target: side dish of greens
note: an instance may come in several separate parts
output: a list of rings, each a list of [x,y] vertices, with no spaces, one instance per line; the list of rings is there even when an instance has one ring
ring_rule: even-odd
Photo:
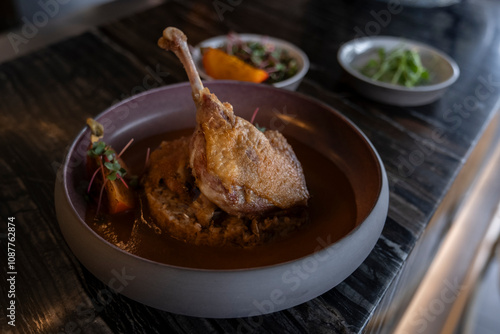
[[[220,48],[227,53],[235,56],[247,63],[257,68],[263,69],[269,74],[269,78],[265,82],[270,84],[285,80],[295,75],[298,71],[298,65],[296,60],[288,54],[287,50],[277,47],[263,39],[262,42],[248,41],[243,41],[238,37],[235,33],[228,35],[227,44]]]
[[[429,71],[423,66],[419,55],[417,51],[409,49],[405,49],[402,47],[387,51],[383,48],[378,49],[377,53],[378,58],[369,60],[360,70],[360,73],[374,80],[409,87],[413,87],[424,83],[429,80]]]

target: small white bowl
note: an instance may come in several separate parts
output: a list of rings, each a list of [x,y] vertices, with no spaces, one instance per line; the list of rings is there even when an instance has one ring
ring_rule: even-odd
[[[295,75],[288,79],[272,84],[272,86],[289,90],[296,90],[309,69],[309,60],[306,54],[300,49],[294,45],[286,41],[279,39],[262,35],[252,34],[238,34],[239,39],[244,42],[252,41],[269,43],[273,44],[278,48],[286,50],[290,56],[297,61],[298,69],[297,73]],[[202,78],[206,80],[215,80],[206,73],[202,63],[202,56],[201,49],[209,47],[214,48],[218,48],[226,44],[228,36],[224,35],[211,38],[203,41],[194,47],[192,51],[193,59]]]
[[[352,40],[342,45],[338,52],[337,58],[342,68],[347,72],[349,82],[358,93],[376,101],[398,106],[416,106],[430,103],[440,98],[449,86],[459,78],[459,68],[455,61],[437,49],[421,43],[397,37],[383,36],[376,36]],[[430,74],[429,83],[412,87],[407,87],[374,80],[360,73],[360,69],[371,59],[378,58],[377,53],[380,48],[389,50],[400,47],[417,51],[421,59],[423,66],[427,68]]]

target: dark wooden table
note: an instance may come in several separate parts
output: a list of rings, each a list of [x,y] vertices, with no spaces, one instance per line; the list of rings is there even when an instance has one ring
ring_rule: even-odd
[[[422,234],[495,113],[500,93],[500,4],[493,1],[464,1],[454,6],[431,9],[399,7],[395,9],[382,1],[333,1],[322,0],[277,2],[267,1],[214,1],[170,1],[158,7],[106,25],[0,65],[0,195],[1,331],[17,333],[218,333],[300,333],[359,332],[366,328],[389,286],[397,277],[409,254]],[[390,208],[384,231],[372,253],[360,267],[342,283],[318,298],[288,310],[252,319],[202,319],[176,315],[148,307],[117,294],[103,298],[104,285],[82,266],[67,246],[56,221],[53,193],[56,172],[70,143],[83,126],[87,117],[94,116],[120,100],[154,87],[185,81],[186,75],[176,59],[155,46],[157,39],[165,26],[177,26],[186,33],[191,44],[230,31],[265,34],[288,40],[302,48],[310,58],[312,67],[298,90],[330,104],[353,121],[366,133],[380,154],[388,174],[390,185]],[[422,107],[402,108],[379,104],[362,98],[345,85],[336,57],[340,44],[363,34],[401,36],[427,43],[440,49],[455,59],[461,70],[460,78],[440,101]],[[9,217],[15,217],[16,327],[8,326],[5,313],[9,302],[7,235]]]

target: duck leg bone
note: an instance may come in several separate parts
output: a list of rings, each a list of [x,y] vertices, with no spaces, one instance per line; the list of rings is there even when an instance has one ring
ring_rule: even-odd
[[[175,27],[168,27],[163,32],[163,36],[158,40],[158,44],[162,49],[173,51],[182,63],[186,71],[193,91],[193,95],[195,99],[199,99],[197,97],[204,88],[189,50],[187,42],[187,38],[183,32]]]

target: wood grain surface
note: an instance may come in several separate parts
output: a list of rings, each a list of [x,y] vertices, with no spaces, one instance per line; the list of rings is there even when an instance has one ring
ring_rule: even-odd
[[[382,2],[313,0],[309,1],[272,2],[260,1],[219,1],[231,7],[220,16],[216,9],[217,1],[170,1],[158,7],[106,25],[0,65],[0,260],[2,272],[0,326],[2,332],[24,333],[357,333],[364,329],[388,287],[395,278],[494,113],[500,96],[499,22],[500,6],[489,1],[463,2],[455,6],[433,9],[403,8],[399,13],[381,18],[388,5]],[[254,318],[230,319],[205,319],[182,316],[156,310],[112,292],[83,267],[68,248],[56,221],[53,193],[57,170],[70,143],[84,125],[87,117],[94,116],[119,101],[148,89],[187,80],[186,76],[177,59],[156,47],[156,42],[165,26],[177,26],[184,31],[193,45],[207,38],[233,31],[269,35],[288,40],[302,48],[310,57],[312,67],[298,90],[332,106],[349,118],[363,130],[379,152],[389,176],[390,190],[389,214],[382,236],[366,261],[346,280],[320,297],[288,310]],[[426,106],[409,108],[392,107],[367,100],[354,93],[346,84],[336,59],[336,52],[341,44],[353,38],[361,31],[373,35],[377,26],[377,34],[403,36],[433,45],[453,57],[461,67],[461,76],[441,100]],[[16,327],[8,326],[5,312],[8,305],[7,262],[7,217],[15,217],[16,233]]]

